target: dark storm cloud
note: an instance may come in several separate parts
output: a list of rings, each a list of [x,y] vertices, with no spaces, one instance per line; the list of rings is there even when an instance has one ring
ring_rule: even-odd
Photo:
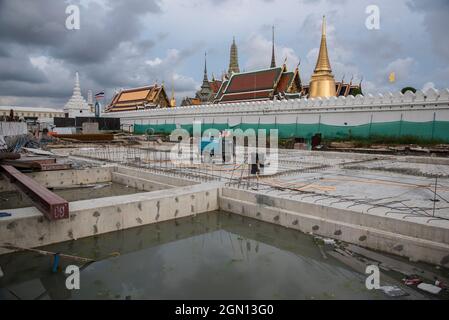
[[[0,79],[2,82],[7,81],[11,81],[26,82],[35,84],[48,82],[44,73],[32,65],[25,52],[20,47],[13,45],[8,46],[9,52],[3,57],[0,51]],[[21,61],[20,66],[18,61]]]
[[[161,12],[159,5],[154,1],[122,0],[109,1],[111,6],[107,11],[100,5],[96,3],[91,3],[88,8],[84,8],[81,12],[81,28],[76,32],[67,32],[66,40],[62,46],[55,48],[55,57],[67,60],[76,64],[91,63],[97,63],[114,53],[113,50],[123,41],[128,41],[138,38],[141,28],[141,18],[147,14]]]
[[[20,97],[52,98],[58,98],[68,100],[72,92],[73,83],[70,79],[66,79],[60,86],[55,86],[54,83],[45,83],[38,86],[33,84],[34,83],[27,82],[5,81],[0,84],[0,90],[5,92],[5,95]]]
[[[100,62],[113,53],[122,41],[131,40],[138,36],[139,24],[139,18],[148,13],[156,13],[161,11],[159,5],[153,1],[121,0],[110,1],[109,9],[104,8],[96,3],[92,3],[87,7],[80,7],[81,26],[80,30],[70,31],[65,28],[65,20],[67,16],[65,12],[67,4],[62,1],[46,0],[35,1],[31,0],[1,0],[0,5],[0,43],[3,52],[7,51],[9,45],[16,44],[21,45],[24,52],[39,54],[41,52],[70,63],[80,65]],[[28,56],[15,57],[17,73],[26,73],[29,69],[18,68],[23,64],[27,64]],[[17,77],[27,80],[28,75],[18,75]],[[151,43],[142,42],[147,50]],[[4,80],[17,80],[9,78],[0,78]]]
[[[39,97],[60,97],[69,95],[73,84],[73,75],[76,70],[81,74],[83,89],[92,88],[111,89],[121,87],[138,86],[154,81],[157,77],[156,73],[162,73],[163,77],[170,78],[165,70],[153,67],[145,63],[151,50],[155,45],[155,40],[141,37],[144,29],[142,22],[149,15],[163,13],[157,0],[110,0],[103,5],[96,2],[89,2],[88,6],[82,6],[74,1],[67,3],[63,1],[45,0],[0,0],[0,96]],[[80,5],[80,30],[66,30],[65,23],[67,16],[65,10],[69,3]],[[192,54],[190,49],[185,49],[181,55],[173,56],[168,63],[174,66],[182,59]],[[40,60],[37,65],[32,63],[32,57],[45,57],[49,59]],[[155,39],[167,37],[168,34],[154,35]],[[48,72],[43,72],[42,68],[49,68]]]
[[[0,47],[0,57],[10,57],[10,55],[8,51],[7,52],[6,48],[2,47]]]
[[[65,11],[66,5],[63,1],[45,0],[34,1],[32,0],[0,0],[0,41],[5,42],[12,42],[27,45],[55,45],[61,42],[65,37],[67,29],[63,28],[65,24]]]
[[[436,53],[438,53],[444,60],[449,61],[449,0],[433,0],[430,6],[429,1],[415,0],[410,0],[408,4],[411,9],[423,13],[424,17],[424,21],[423,23],[429,37],[431,37],[433,46]]]
[[[192,94],[198,84],[190,76],[202,81],[203,53],[206,49],[210,57],[208,65],[210,71],[222,70],[222,66],[227,64],[229,51],[228,41],[234,33],[240,42],[242,66],[261,52],[256,50],[247,53],[243,50],[245,38],[254,31],[271,41],[271,25],[275,23],[277,46],[284,46],[288,53],[301,58],[303,75],[309,76],[315,64],[317,54],[311,51],[319,46],[321,16],[325,13],[328,17],[328,35],[330,55],[338,77],[345,73],[363,73],[366,79],[375,79],[378,69],[382,71],[390,65],[395,66],[411,58],[418,64],[406,64],[421,68],[412,79],[420,79],[424,71],[428,73],[427,81],[434,81],[435,70],[441,70],[441,85],[448,83],[447,66],[449,59],[449,15],[449,0],[404,0],[392,2],[377,0],[382,9],[382,30],[370,32],[364,26],[366,5],[371,4],[370,0],[357,1],[337,0],[196,0],[192,1],[156,0],[0,0],[0,103],[22,98],[23,103],[33,103],[37,105],[51,101],[65,102],[71,94],[75,70],[80,72],[83,94],[87,89],[112,91],[117,88],[146,85],[155,81],[164,82],[169,89],[174,78],[176,94]],[[81,29],[70,31],[65,28],[66,6],[71,3],[80,5]],[[372,90],[377,90],[380,83],[375,83]],[[422,38],[426,33],[429,40]]]

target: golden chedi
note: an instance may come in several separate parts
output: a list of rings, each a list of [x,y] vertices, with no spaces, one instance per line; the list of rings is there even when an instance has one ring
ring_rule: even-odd
[[[317,63],[315,69],[310,81],[309,98],[325,97],[329,97],[336,96],[336,85],[334,77],[330,65],[327,47],[326,36],[326,23],[325,18],[323,15],[322,34],[321,43]]]

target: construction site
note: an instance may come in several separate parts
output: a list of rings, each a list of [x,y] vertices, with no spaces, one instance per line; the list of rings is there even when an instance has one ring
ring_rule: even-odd
[[[8,123],[8,131],[15,139],[5,137],[6,147],[1,154],[0,207],[0,299],[231,299],[448,299],[449,268],[449,159],[437,153],[411,154],[338,150],[326,151],[271,148],[267,154],[248,152],[248,146],[224,148],[212,139],[205,141],[171,142],[169,137],[108,132],[44,135],[36,140]],[[72,265],[80,267],[81,289],[73,290],[66,289],[64,269]],[[381,274],[380,287],[370,291],[365,287],[366,267],[379,266]],[[257,280],[261,277],[273,279],[273,286],[265,286]]]

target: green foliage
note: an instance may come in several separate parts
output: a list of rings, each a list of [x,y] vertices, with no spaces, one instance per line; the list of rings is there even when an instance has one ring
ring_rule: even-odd
[[[360,94],[361,95],[363,95],[363,93],[361,89],[362,88],[355,88],[351,90],[351,94],[354,96],[356,96]]]
[[[408,91],[413,91],[411,92],[416,93],[417,90],[415,88],[411,87],[406,87],[401,90],[402,94],[404,94]]]

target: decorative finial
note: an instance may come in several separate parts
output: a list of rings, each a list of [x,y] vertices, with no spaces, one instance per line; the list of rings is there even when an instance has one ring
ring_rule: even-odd
[[[208,78],[207,69],[207,52],[205,52],[204,65],[204,70],[203,81],[202,88],[205,88],[210,86]]]
[[[233,42],[231,46],[230,53],[230,61],[229,65],[228,74],[236,73],[240,73],[240,71],[238,61],[238,51],[237,46],[235,42],[235,36],[233,36]]]
[[[271,63],[270,67],[273,68],[277,67],[276,66],[275,57],[275,48],[274,31],[274,24],[272,27],[272,56]]]
[[[323,15],[322,30],[322,35],[325,36],[326,36],[326,20],[325,15]]]

